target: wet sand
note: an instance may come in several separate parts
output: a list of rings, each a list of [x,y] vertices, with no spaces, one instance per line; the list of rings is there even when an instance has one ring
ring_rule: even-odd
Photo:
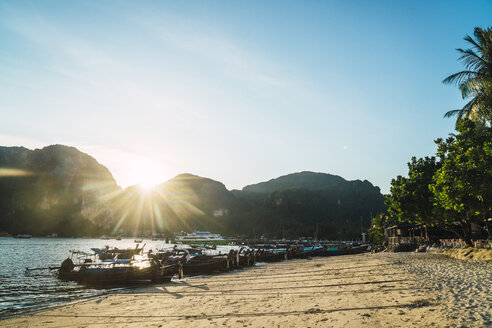
[[[288,261],[233,271],[229,273],[150,286],[126,292],[46,310],[16,318],[0,321],[2,327],[222,327],[430,327],[458,327],[464,325],[468,327],[481,327],[490,323],[490,303],[489,288],[474,290],[473,297],[489,301],[488,314],[470,321],[459,320],[459,317],[470,318],[467,314],[474,312],[473,308],[464,308],[452,297],[445,297],[451,292],[438,288],[429,282],[425,275],[432,275],[432,265],[429,272],[418,272],[412,263],[421,258],[408,256],[384,254],[353,255]],[[490,281],[490,276],[483,277],[475,275],[473,279],[485,280],[485,287]],[[491,269],[490,264],[485,264],[485,270]]]

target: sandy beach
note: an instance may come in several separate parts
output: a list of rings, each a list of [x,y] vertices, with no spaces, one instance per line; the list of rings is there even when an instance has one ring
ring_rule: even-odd
[[[83,301],[0,321],[1,327],[231,327],[429,327],[482,327],[491,324],[490,289],[492,278],[492,263],[468,264],[436,254],[396,254],[380,253],[295,260],[269,264],[208,277],[182,280],[160,285],[153,285],[95,299]],[[454,274],[459,269],[460,275]]]

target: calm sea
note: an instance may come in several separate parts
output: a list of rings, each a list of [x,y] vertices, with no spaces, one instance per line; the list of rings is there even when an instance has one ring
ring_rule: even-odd
[[[102,248],[106,245],[114,246],[120,248],[136,247],[133,239],[124,239],[120,241],[95,239],[68,239],[59,238],[55,239],[45,238],[19,239],[0,237],[0,318],[23,311],[60,303],[92,297],[123,289],[119,287],[101,288],[89,287],[72,282],[61,281],[56,276],[54,271],[35,271],[29,274],[25,274],[25,269],[42,267],[59,266],[64,259],[70,256],[69,250],[76,250],[90,252],[92,247]],[[143,240],[146,245],[145,250],[166,248],[173,246],[160,241]]]

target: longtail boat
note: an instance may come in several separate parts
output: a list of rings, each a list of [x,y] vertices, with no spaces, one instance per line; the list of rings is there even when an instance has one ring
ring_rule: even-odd
[[[136,255],[140,255],[143,251],[146,244],[139,248],[139,244],[137,244],[135,248],[130,248],[120,249],[116,247],[111,247],[107,246],[101,249],[99,248],[91,248],[91,250],[95,252],[98,256],[101,261],[117,258],[120,259],[131,259]]]
[[[79,282],[90,283],[122,284],[140,281],[168,282],[178,271],[178,264],[169,264],[163,265],[154,259],[140,256],[135,256],[130,259],[112,259],[96,262],[89,258],[93,254],[87,254],[80,252],[72,252],[72,258],[65,259],[58,270],[58,277],[63,280],[70,280]],[[74,263],[73,259],[75,255],[81,255],[87,255],[84,257],[77,257],[79,263]]]
[[[346,246],[326,247],[323,251],[318,254],[321,256],[336,256],[340,255],[357,254],[362,253],[367,250],[368,246],[367,244],[363,244],[365,245],[353,246]]]
[[[174,249],[171,251],[162,251],[157,253],[157,258],[161,260],[163,264],[178,264],[182,270],[182,274],[187,275],[195,275],[210,274],[212,273],[226,271],[232,267],[232,261],[227,254],[222,255],[204,255],[200,249],[194,248],[190,250],[186,249]]]
[[[262,249],[260,249],[256,252],[256,256],[255,258],[256,262],[274,262],[281,261],[285,259],[286,259],[286,254],[285,250]]]

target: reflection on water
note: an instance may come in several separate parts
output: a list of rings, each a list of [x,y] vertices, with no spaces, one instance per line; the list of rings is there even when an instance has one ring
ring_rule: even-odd
[[[25,268],[56,267],[60,265],[62,261],[70,255],[69,250],[77,250],[90,252],[92,247],[102,248],[106,245],[122,248],[135,247],[134,239],[112,240],[88,239],[55,239],[45,238],[17,239],[0,237],[0,317],[17,312],[63,302],[101,295],[122,288],[117,286],[84,286],[76,283],[57,279],[54,271],[43,270],[25,274]],[[145,250],[172,247],[173,245],[166,244],[162,241],[143,240],[146,245]],[[223,253],[228,248],[223,247]]]

